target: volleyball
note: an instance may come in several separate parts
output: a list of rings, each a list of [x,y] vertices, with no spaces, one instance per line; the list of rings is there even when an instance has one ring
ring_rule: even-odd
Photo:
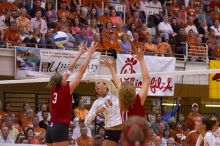
[[[65,47],[63,45],[68,42],[68,37],[67,33],[60,31],[59,31],[55,33],[53,38],[55,43],[57,47],[62,48],[60,47]]]

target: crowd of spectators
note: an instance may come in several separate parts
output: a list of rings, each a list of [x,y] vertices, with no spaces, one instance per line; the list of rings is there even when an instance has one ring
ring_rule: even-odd
[[[146,138],[144,141],[147,145],[156,146],[194,146],[199,143],[199,146],[203,146],[204,143],[209,143],[213,141],[216,137],[219,138],[219,130],[220,130],[218,121],[216,117],[212,117],[202,116],[199,112],[199,106],[197,103],[193,103],[191,112],[186,117],[182,114],[178,112],[180,108],[180,98],[175,107],[169,112],[167,106],[158,107],[157,105],[152,106],[151,111],[148,112],[145,119],[139,119],[138,123],[139,122],[144,121],[144,125],[146,125],[147,131],[143,132]],[[41,105],[38,112],[34,112],[32,108],[29,103],[24,103],[22,110],[18,114],[14,114],[11,110],[11,105],[8,103],[4,103],[4,110],[0,112],[0,124],[1,128],[0,137],[0,143],[21,144],[45,144],[45,136],[47,128],[50,123],[50,119],[51,115],[46,104]],[[101,114],[99,114],[91,125],[85,125],[84,120],[88,113],[88,109],[86,109],[84,103],[82,99],[80,99],[77,106],[73,110],[73,116],[71,124],[69,128],[69,145],[76,146],[101,146],[104,139],[105,131],[104,116]],[[132,141],[136,140],[140,142],[143,135],[139,135],[144,128],[142,127],[137,127],[133,130],[135,131],[139,130],[140,131],[135,133],[129,132],[130,135],[123,136],[128,129],[124,128],[121,139],[122,142],[128,138],[127,140]],[[214,139],[212,134],[217,134]],[[126,127],[126,122],[124,126]]]
[[[34,0],[32,8],[29,0],[1,0],[0,7],[0,39],[2,43],[6,42],[13,45],[18,45],[30,47],[49,48],[57,48],[53,40],[53,34],[59,31],[63,31],[67,33],[70,41],[64,45],[68,50],[78,46],[82,41],[86,41],[89,47],[92,41],[99,42],[100,51],[113,50],[117,52],[134,52],[139,48],[154,54],[173,55],[179,54],[188,55],[190,60],[195,61],[204,61],[208,55],[212,60],[220,56],[219,46],[220,32],[219,24],[220,14],[219,9],[220,5],[218,0],[165,0],[103,0],[58,0],[57,8],[54,1],[48,1]],[[125,6],[125,14],[117,9],[116,4]]]
[[[34,0],[33,8],[29,0],[17,0],[11,1],[5,0],[1,0],[0,7],[0,43],[4,45],[5,43],[29,47],[33,47],[54,49],[58,49],[54,43],[53,38],[53,34],[59,31],[63,31],[67,33],[69,38],[69,42],[65,44],[65,48],[72,49],[77,46],[83,41],[87,42],[88,47],[94,41],[99,43],[100,51],[113,50],[119,53],[125,51],[134,52],[138,49],[143,49],[149,54],[167,55],[188,54],[191,61],[203,61],[207,51],[209,58],[214,59],[220,57],[220,10],[220,1],[216,0],[149,0],[109,0],[104,1],[104,9],[102,9],[102,0],[81,0],[80,2],[76,0],[58,0],[58,9],[56,10],[54,1],[46,1]],[[178,112],[179,104],[172,111],[168,112],[166,106],[162,106],[162,112],[160,113],[155,105],[150,113],[148,113],[145,120],[149,128],[149,132],[150,138],[146,141],[150,144],[166,146],[174,144],[195,146],[197,142],[206,142],[206,132],[210,135],[215,134],[218,123],[216,118],[212,118],[202,117],[199,113],[198,104],[192,104],[192,111],[186,118],[180,113],[175,120],[172,117]],[[21,112],[17,115],[10,112],[10,104],[6,102],[4,110],[0,113],[1,122],[0,120],[1,132],[0,143],[20,143],[41,144],[45,144],[45,133],[49,123],[50,115],[46,105],[41,105],[40,111],[35,113],[28,103],[25,103]],[[104,138],[105,129],[103,123],[103,115],[99,115],[91,126],[85,126],[83,121],[88,112],[81,100],[79,105],[74,111],[74,119],[70,127],[69,134],[69,138],[70,144],[87,145],[101,145]],[[114,7],[116,3],[121,4],[126,6],[126,13],[119,12]]]

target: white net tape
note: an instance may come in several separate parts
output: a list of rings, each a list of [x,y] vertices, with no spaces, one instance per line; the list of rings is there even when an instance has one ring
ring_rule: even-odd
[[[205,70],[192,70],[182,71],[164,72],[152,72],[151,71],[150,76],[165,75],[171,76],[173,77],[180,76],[178,77],[190,76],[194,76],[199,75],[197,76],[206,75],[220,73],[220,69],[207,69]],[[0,81],[0,84],[11,84],[28,83],[33,83],[48,82],[49,80],[49,78],[40,78],[36,79],[31,79],[13,80],[4,80]],[[93,82],[99,79],[105,79],[109,80],[113,78],[112,77],[111,75],[90,75],[83,78],[83,81],[86,81]],[[139,77],[142,75],[139,73],[135,73],[137,74],[118,74],[118,77],[122,78]]]

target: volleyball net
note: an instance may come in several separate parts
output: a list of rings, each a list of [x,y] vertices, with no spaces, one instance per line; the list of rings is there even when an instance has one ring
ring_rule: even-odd
[[[216,97],[220,97],[220,93],[217,91],[220,91],[220,69],[204,69],[202,70],[191,70],[183,71],[161,72],[151,72],[149,73],[151,78],[150,81],[150,89],[153,93],[154,90],[160,90],[162,93],[167,91],[169,94],[164,94],[165,97],[166,96],[172,96],[171,94],[174,94],[174,89],[175,91],[176,92],[181,92],[181,86],[185,86],[185,89],[188,89],[192,87],[189,85],[196,86],[206,86],[207,92],[212,93],[212,97],[214,98]],[[83,77],[82,82],[86,82],[87,83],[91,82],[95,82],[100,79],[107,80],[110,86],[109,85],[110,90],[111,90],[115,91],[115,87],[112,81],[112,77],[109,73],[105,75],[88,75]],[[39,78],[37,79],[33,79],[11,80],[2,80],[0,81],[0,85],[13,84],[37,83],[41,83],[48,82],[50,78]],[[133,81],[137,88],[138,84],[136,81],[140,78],[141,78],[142,74],[140,73],[137,73],[133,74],[118,74],[118,77],[120,77],[122,81],[126,80]],[[202,92],[198,90],[199,91],[193,91],[196,92]],[[70,77],[69,81],[73,79],[71,78]],[[177,89],[175,90],[176,87],[178,87],[178,91]],[[173,93],[171,93],[172,89]],[[184,91],[187,92],[187,90]]]

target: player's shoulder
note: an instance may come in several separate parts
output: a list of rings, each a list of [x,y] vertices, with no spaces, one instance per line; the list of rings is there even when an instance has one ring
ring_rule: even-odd
[[[196,134],[198,132],[195,130],[190,131],[187,135],[188,136],[193,135],[191,134]]]

